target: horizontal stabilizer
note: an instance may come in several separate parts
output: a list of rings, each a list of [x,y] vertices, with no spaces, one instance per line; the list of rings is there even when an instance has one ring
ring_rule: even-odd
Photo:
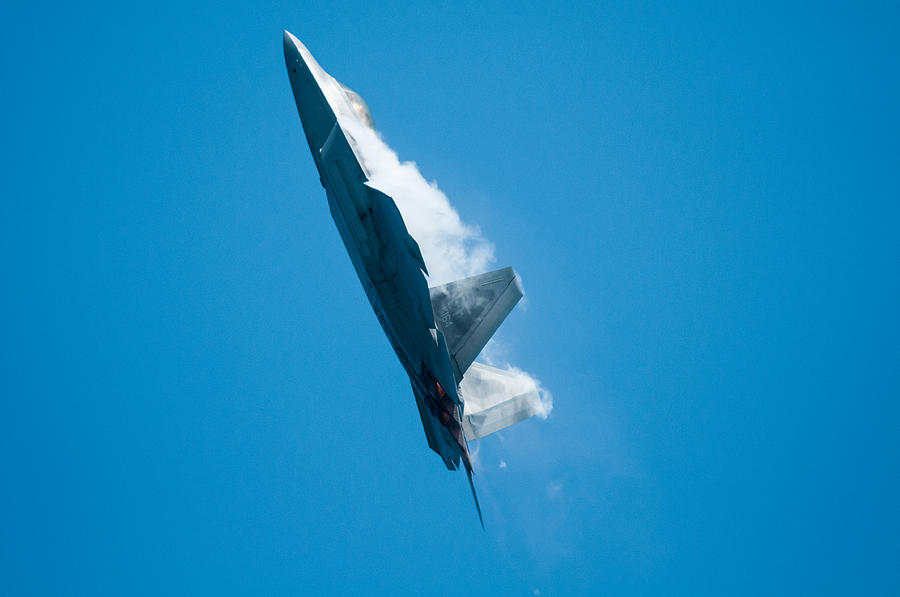
[[[460,392],[464,405],[463,429],[468,440],[478,439],[535,415],[544,415],[545,411],[535,382],[529,377],[474,362],[467,371],[460,385]]]
[[[512,309],[523,295],[517,274],[510,266],[499,270],[467,278],[429,289],[436,324],[445,336],[457,381],[461,380],[465,372]]]

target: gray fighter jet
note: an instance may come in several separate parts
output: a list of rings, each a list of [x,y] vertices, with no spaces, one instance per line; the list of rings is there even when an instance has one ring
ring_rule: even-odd
[[[456,470],[461,460],[465,468],[482,525],[483,521],[472,478],[472,464],[467,443],[541,412],[540,398],[534,388],[514,388],[508,382],[512,374],[473,361],[523,294],[514,269],[505,268],[429,289],[426,281],[427,267],[417,242],[411,237],[393,199],[373,186],[348,124],[374,127],[370,111],[361,97],[325,72],[298,38],[284,31],[284,54],[289,77],[299,115],[333,218],[367,296],[386,335],[410,379],[429,448],[438,453],[449,470]]]

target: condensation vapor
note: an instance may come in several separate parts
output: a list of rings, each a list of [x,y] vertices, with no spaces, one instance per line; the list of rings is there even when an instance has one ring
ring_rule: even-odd
[[[428,269],[429,286],[435,286],[490,271],[495,260],[493,245],[482,236],[479,228],[464,222],[435,182],[428,182],[422,175],[414,162],[401,162],[396,154],[383,140],[377,132],[354,118],[341,118],[341,126],[352,136],[356,151],[366,167],[371,185],[392,197],[403,217],[410,235],[418,242]],[[546,419],[553,406],[552,396],[532,375],[503,361],[490,359],[492,365],[506,370],[515,378],[511,381],[518,387],[537,390],[541,397],[542,411],[540,415]],[[481,392],[489,389],[474,387],[470,384],[465,388],[467,392]]]
[[[429,183],[422,175],[414,162],[401,162],[396,154],[381,138],[377,132],[353,119],[342,119],[341,124],[352,136],[366,168],[372,185],[393,198],[403,217],[410,235],[418,242],[428,269],[429,286],[436,286],[488,271],[495,260],[493,245],[481,236],[479,229],[463,222],[445,194],[433,182]]]

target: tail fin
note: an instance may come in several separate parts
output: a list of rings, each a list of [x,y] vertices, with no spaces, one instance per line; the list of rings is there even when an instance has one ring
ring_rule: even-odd
[[[466,469],[468,479],[476,507],[479,518],[480,524],[484,530],[484,523],[480,506],[476,492],[473,479],[473,472],[471,467],[467,466]]]
[[[467,278],[429,289],[436,323],[445,336],[454,369],[454,374],[458,382],[499,326],[523,295],[517,274],[510,266],[496,271]]]

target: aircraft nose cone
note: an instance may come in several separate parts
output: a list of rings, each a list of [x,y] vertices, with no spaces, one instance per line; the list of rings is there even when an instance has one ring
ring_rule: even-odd
[[[284,29],[283,36],[283,46],[286,59],[290,55],[297,53],[297,47],[296,43],[297,39],[291,33]]]

